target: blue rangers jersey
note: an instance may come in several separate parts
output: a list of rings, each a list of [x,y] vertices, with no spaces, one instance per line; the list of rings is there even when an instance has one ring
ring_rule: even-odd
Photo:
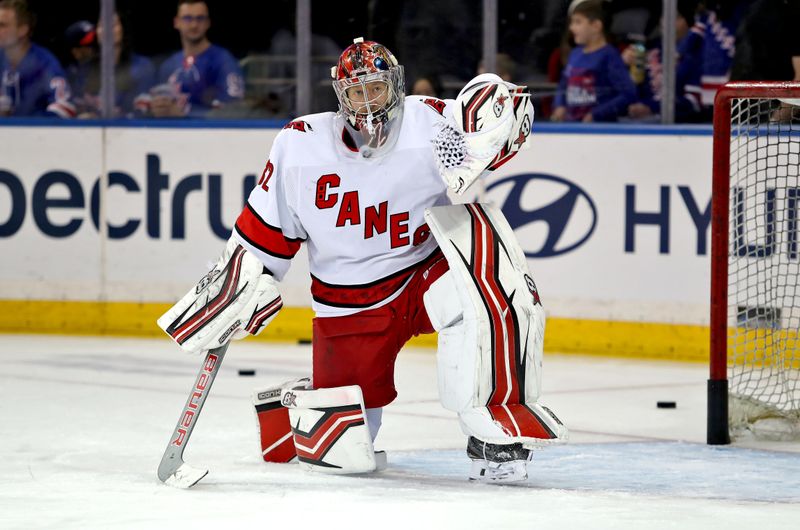
[[[179,103],[186,106],[187,114],[191,116],[202,116],[212,109],[232,100],[242,99],[244,92],[244,85],[242,73],[236,60],[228,51],[221,47],[212,44],[203,52],[196,56],[186,56],[183,51],[175,53],[162,64],[159,73],[159,80],[175,86],[182,99]]]
[[[675,120],[679,122],[692,122],[700,119],[702,106],[700,81],[702,70],[703,39],[691,32],[677,43],[675,110]],[[661,110],[661,93],[663,85],[663,74],[662,51],[660,43],[649,49],[646,55],[646,80],[638,87],[640,101],[649,106],[654,114],[659,114]]]
[[[556,107],[563,106],[567,109],[566,121],[580,121],[590,112],[594,121],[601,122],[614,122],[619,116],[627,114],[627,106],[635,101],[636,89],[630,77],[628,69],[622,60],[618,51],[610,45],[606,45],[590,53],[584,52],[583,47],[577,47],[572,51],[562,74],[555,100]]]
[[[146,95],[155,82],[156,76],[156,70],[149,58],[135,54],[131,54],[128,58],[115,66],[115,117],[133,117],[136,113],[140,96]],[[100,94],[101,73],[99,62],[71,67],[69,79],[73,94],[73,101],[79,114],[86,113],[96,115],[101,115],[102,101]]]
[[[715,96],[718,89],[729,81],[735,50],[737,29],[742,18],[745,4],[741,3],[726,20],[721,20],[715,11],[708,11],[697,17],[690,33],[703,40],[703,63],[701,80],[702,86],[702,101],[704,105],[713,105]]]
[[[11,65],[4,53],[0,50],[0,114],[8,113],[12,116],[52,116],[64,118],[75,117],[75,109],[70,101],[71,93],[63,68],[53,54],[46,49],[35,44],[31,44],[30,48],[17,67]]]

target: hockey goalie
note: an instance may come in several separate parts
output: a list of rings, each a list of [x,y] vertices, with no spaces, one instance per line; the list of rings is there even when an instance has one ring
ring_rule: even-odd
[[[382,409],[395,399],[394,366],[399,349],[414,335],[438,332],[437,368],[442,406],[457,413],[466,441],[472,479],[489,482],[525,481],[533,448],[566,440],[567,429],[539,400],[545,317],[538,291],[516,238],[500,210],[488,204],[450,204],[448,189],[459,195],[478,179],[499,167],[525,147],[531,132],[533,111],[527,89],[503,81],[494,74],[482,74],[468,83],[454,101],[406,95],[403,68],[385,46],[356,38],[331,70],[339,111],[304,116],[289,123],[275,139],[263,172],[238,219],[220,263],[158,322],[186,351],[202,351],[262,330],[281,308],[278,285],[302,244],[307,244],[314,312],[311,378],[263,388],[253,393],[263,457],[265,461],[284,462],[297,458],[303,468],[324,473],[364,473],[383,468],[386,455],[374,451],[373,443],[381,425]]]

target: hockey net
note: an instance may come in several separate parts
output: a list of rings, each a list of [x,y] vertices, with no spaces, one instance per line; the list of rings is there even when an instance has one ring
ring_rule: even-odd
[[[714,132],[714,179],[712,199],[712,254],[711,377],[709,381],[709,443],[728,443],[729,439],[750,436],[769,439],[800,439],[800,249],[798,245],[798,215],[800,208],[800,83],[739,82],[728,84],[719,91],[715,103]]]

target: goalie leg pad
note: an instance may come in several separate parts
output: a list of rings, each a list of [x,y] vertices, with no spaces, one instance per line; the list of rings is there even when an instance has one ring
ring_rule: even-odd
[[[260,390],[254,391],[252,396],[255,409],[256,419],[259,436],[261,454],[265,462],[286,463],[294,459],[296,455],[291,428],[288,409],[284,407],[281,402],[282,389],[300,387],[310,384],[310,379],[306,378],[288,382]]]
[[[482,204],[465,204],[432,208],[426,211],[426,221],[449,263],[450,271],[435,282],[424,296],[425,306],[432,323],[439,333],[438,362],[440,396],[444,407],[460,413],[462,429],[468,434],[492,443],[508,443],[513,440],[532,445],[559,439],[567,434],[565,428],[553,429],[549,422],[536,420],[535,404],[540,392],[545,316],[537,290],[528,270],[526,259],[502,213],[494,206]]]
[[[282,404],[289,409],[289,415],[295,448],[301,467],[309,471],[336,474],[365,473],[375,471],[378,467],[371,437],[366,421],[366,416],[360,386],[349,386],[311,390],[304,388],[284,389],[282,393]]]
[[[475,437],[484,442],[495,444],[508,444],[511,439],[521,442],[525,448],[536,448],[556,442],[562,442],[568,440],[568,430],[554,413],[547,407],[539,403],[532,404],[514,404],[492,405],[459,411],[459,420],[462,431],[466,435]]]

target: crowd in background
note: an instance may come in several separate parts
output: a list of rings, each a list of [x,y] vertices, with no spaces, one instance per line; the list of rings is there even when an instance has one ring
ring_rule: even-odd
[[[294,116],[295,70],[294,0],[276,0],[255,6],[248,2],[118,0],[113,18],[115,116],[122,118],[288,118]],[[660,113],[662,74],[661,1],[650,0],[540,0],[531,2],[499,1],[497,73],[507,80],[532,86],[539,119],[558,121],[656,121]],[[480,59],[482,48],[481,0],[404,1],[364,0],[347,3],[312,2],[313,111],[335,110],[336,101],[327,76],[340,51],[359,35],[389,46],[406,69],[408,93],[452,98],[466,81],[484,69]],[[58,3],[30,0],[0,0],[0,116],[55,116],[63,118],[91,118],[101,116],[100,44],[105,30],[98,22],[99,0]],[[675,119],[679,122],[709,122],[715,91],[729,79],[800,80],[800,41],[795,35],[800,3],[794,0],[678,0],[675,30],[676,54]]]

